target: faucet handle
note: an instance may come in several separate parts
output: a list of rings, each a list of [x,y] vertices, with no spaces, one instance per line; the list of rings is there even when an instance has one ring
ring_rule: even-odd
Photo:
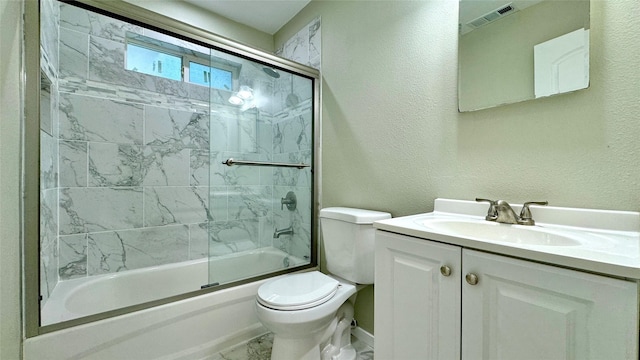
[[[519,223],[525,225],[534,225],[535,223],[532,217],[530,210],[529,205],[548,205],[547,201],[538,202],[532,201],[534,202],[526,202],[524,203],[519,217],[520,219]]]
[[[490,199],[476,198],[475,201],[480,202],[488,202],[490,205],[487,214],[485,218],[488,221],[494,221],[496,220],[498,216],[496,208],[495,208],[497,201],[491,200]]]
[[[292,211],[296,210],[297,203],[297,199],[295,194],[293,191],[289,191],[286,195],[285,198],[281,198],[281,210],[283,210],[285,204],[287,206],[288,210]]]

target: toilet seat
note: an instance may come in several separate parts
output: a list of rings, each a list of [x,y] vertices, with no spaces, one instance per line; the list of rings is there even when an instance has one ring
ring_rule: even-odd
[[[278,310],[299,310],[311,308],[326,302],[334,296],[338,289],[339,281],[317,271],[289,275],[266,282],[258,290],[258,294],[257,299],[259,303],[266,307]]]

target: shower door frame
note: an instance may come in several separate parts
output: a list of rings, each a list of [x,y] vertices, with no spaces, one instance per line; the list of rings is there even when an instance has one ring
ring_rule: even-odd
[[[284,270],[211,288],[207,288],[171,297],[46,326],[40,326],[40,147],[40,1],[24,1],[24,37],[21,74],[22,81],[21,92],[24,119],[22,129],[21,229],[23,250],[22,263],[23,290],[22,294],[24,333],[27,338],[176,301],[240,285],[292,271]],[[311,217],[311,260],[309,265],[297,267],[293,271],[315,269],[319,267],[318,241],[319,235],[317,220],[320,207],[320,189],[321,91],[320,74],[318,70],[236,42],[232,40],[123,1],[105,0],[60,0],[83,8],[134,23],[141,24],[149,28],[204,44],[208,47],[243,57],[269,66],[288,71],[312,80],[313,94],[312,156]]]

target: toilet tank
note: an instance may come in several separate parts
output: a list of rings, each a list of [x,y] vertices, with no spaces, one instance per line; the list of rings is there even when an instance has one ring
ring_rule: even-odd
[[[391,218],[390,213],[369,210],[341,207],[333,207],[320,210],[320,222],[327,269],[330,273],[352,282],[360,284],[372,284],[374,280],[374,245],[375,230],[371,224],[375,221]]]

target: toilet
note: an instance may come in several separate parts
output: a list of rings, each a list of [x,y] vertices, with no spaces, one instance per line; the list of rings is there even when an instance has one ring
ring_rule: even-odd
[[[271,359],[284,360],[350,360],[356,358],[356,352],[350,341],[351,324],[353,317],[353,305],[357,291],[374,280],[374,239],[375,231],[372,225],[374,221],[391,218],[390,213],[342,207],[333,207],[320,210],[320,223],[328,271],[330,275],[315,271],[286,275],[264,283],[258,290],[256,305],[257,316],[264,326],[274,334],[274,338]]]

